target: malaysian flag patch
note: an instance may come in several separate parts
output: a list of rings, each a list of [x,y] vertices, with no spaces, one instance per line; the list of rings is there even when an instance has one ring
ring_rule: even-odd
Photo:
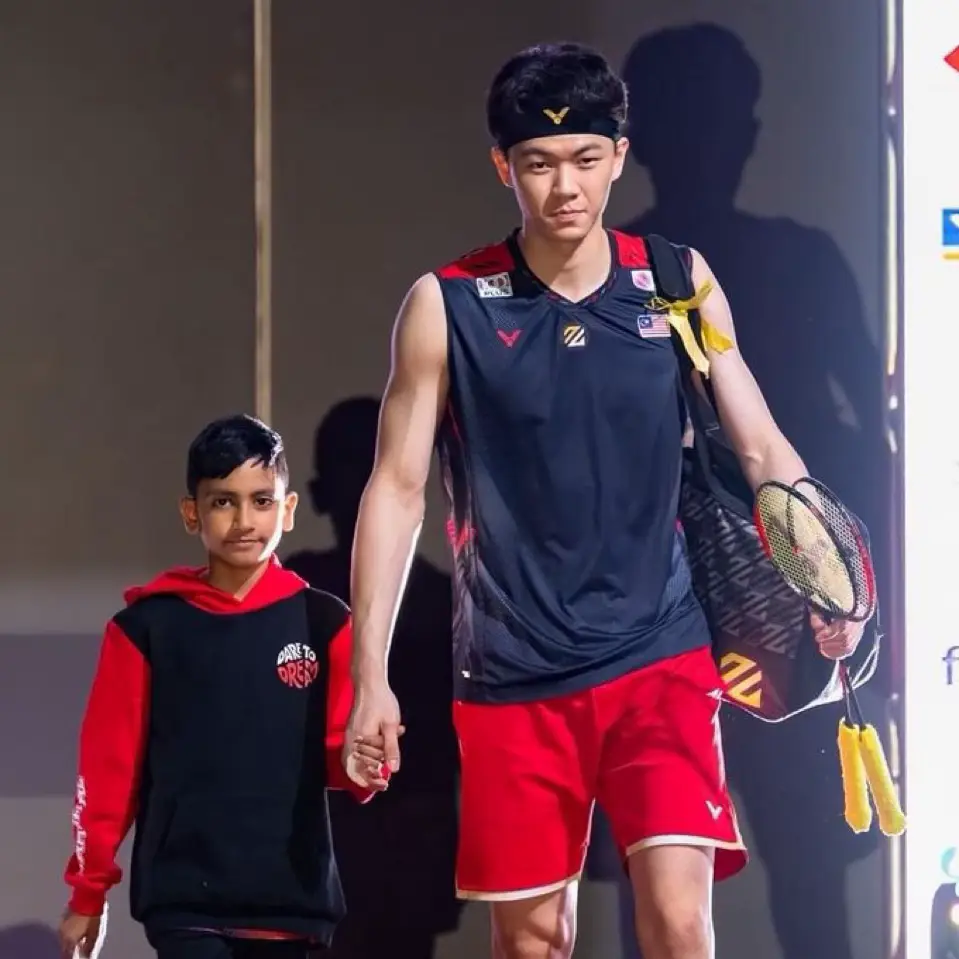
[[[637,327],[640,336],[644,338],[668,338],[671,334],[667,312],[648,312],[640,314],[637,318]]]

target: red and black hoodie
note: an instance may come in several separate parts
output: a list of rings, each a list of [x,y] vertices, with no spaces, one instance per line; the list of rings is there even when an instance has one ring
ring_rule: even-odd
[[[131,825],[136,824],[130,880],[131,913],[151,933],[177,928],[276,931],[328,942],[345,909],[331,843],[326,788],[347,788],[363,801],[370,797],[351,783],[341,768],[340,751],[353,695],[350,679],[351,626],[348,608],[329,594],[314,590],[274,560],[243,600],[210,586],[201,569],[174,568],[147,586],[126,592],[127,607],[108,623],[81,731],[79,770],[73,818],[75,848],[64,877],[73,890],[70,907],[79,914],[100,914],[107,891],[122,878],[115,855]]]

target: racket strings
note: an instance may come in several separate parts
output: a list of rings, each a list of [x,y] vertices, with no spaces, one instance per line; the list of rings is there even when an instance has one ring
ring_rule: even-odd
[[[832,594],[835,599],[849,600],[847,606],[844,602],[839,614],[855,621],[863,621],[871,617],[875,607],[875,581],[870,556],[860,527],[852,515],[830,490],[812,479],[802,479],[795,484],[796,491],[812,503],[821,517],[830,542],[834,547],[835,555],[829,557],[828,564],[834,575],[836,561],[841,562],[851,590],[849,595]]]
[[[848,617],[857,605],[857,585],[854,572],[846,561],[842,550],[813,504],[790,487],[767,483],[757,492],[756,519],[764,538],[770,558],[791,588],[830,616]]]

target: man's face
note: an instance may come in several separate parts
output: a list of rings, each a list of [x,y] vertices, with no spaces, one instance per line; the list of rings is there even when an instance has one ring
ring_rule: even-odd
[[[292,530],[297,499],[296,494],[287,491],[274,470],[251,461],[244,464],[222,479],[200,481],[195,499],[188,497],[181,501],[181,514],[188,532],[199,535],[208,553],[229,566],[240,569],[255,567],[274,552],[283,534]]]
[[[621,175],[628,145],[624,137],[615,143],[607,137],[592,135],[561,135],[528,140],[511,148],[507,157],[494,148],[493,158],[502,182],[514,190],[526,227],[543,236],[558,241],[575,242],[585,237],[605,209],[612,183]]]

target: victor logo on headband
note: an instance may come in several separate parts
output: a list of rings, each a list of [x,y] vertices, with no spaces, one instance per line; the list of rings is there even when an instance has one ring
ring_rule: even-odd
[[[557,126],[561,124],[564,118],[569,111],[569,107],[565,106],[560,111],[555,112],[548,108],[543,108],[543,113]]]
[[[567,105],[538,105],[525,107],[501,121],[501,133],[498,140],[498,146],[504,153],[520,142],[550,136],[583,134],[596,135],[615,140],[619,139],[620,131],[618,122],[607,114],[597,113],[588,109],[577,109]]]

